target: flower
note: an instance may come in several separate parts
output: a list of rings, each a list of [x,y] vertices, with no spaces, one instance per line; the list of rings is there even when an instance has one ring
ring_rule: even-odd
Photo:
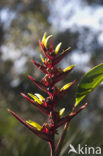
[[[55,107],[58,103],[58,101],[60,101],[68,91],[74,84],[75,82],[75,80],[66,84],[61,88],[56,87],[56,83],[64,79],[73,69],[76,65],[72,65],[64,69],[62,69],[55,66],[69,53],[70,47],[65,50],[61,53],[59,54],[60,49],[62,44],[61,42],[54,48],[56,49],[53,48],[52,35],[47,36],[47,33],[44,33],[42,40],[43,41],[39,41],[40,46],[42,51],[45,56],[45,60],[44,58],[41,54],[40,56],[42,61],[42,64],[38,62],[38,63],[33,60],[32,61],[32,62],[39,70],[45,74],[45,75],[40,82],[34,79],[32,76],[28,75],[28,76],[37,87],[48,94],[48,96],[44,98],[41,94],[37,93],[28,93],[28,96],[23,93],[21,93],[22,96],[31,103],[40,111],[47,115],[48,117],[48,122],[43,124],[43,126],[42,126],[35,122],[30,120],[25,121],[22,119],[12,111],[9,108],[8,111],[11,114],[18,120],[35,134],[40,137],[40,138],[49,142],[51,149],[55,151],[54,146],[54,142],[55,134],[57,134],[57,131],[59,127],[70,122],[77,114],[87,106],[87,102],[86,104],[82,106],[77,110],[73,107],[72,111],[68,115],[64,116],[66,115],[63,116],[65,109],[65,108],[59,109],[61,110],[56,110]],[[50,41],[48,45],[48,43],[49,39]]]

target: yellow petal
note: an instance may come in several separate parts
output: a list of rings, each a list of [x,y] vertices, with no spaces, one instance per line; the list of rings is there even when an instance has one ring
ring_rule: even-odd
[[[61,91],[68,89],[72,83],[73,82],[69,83],[63,86],[60,90]]]
[[[35,95],[38,97],[41,102],[44,100],[44,97],[41,95],[37,93]]]
[[[65,108],[62,108],[59,112],[59,113],[60,118],[63,114],[65,110]]]
[[[33,101],[40,103],[38,104],[42,104],[42,101],[39,100],[38,97],[30,93],[27,94],[35,100]]]
[[[47,33],[45,32],[42,39],[42,44],[44,45],[46,39]]]
[[[25,122],[27,122],[27,123],[34,127],[39,131],[41,131],[42,127],[43,126],[41,126],[37,123],[33,121],[29,120]]]
[[[74,65],[76,64],[69,66],[62,71],[65,72],[70,70],[77,65]]]
[[[47,43],[48,41],[52,36],[53,35],[49,35],[45,40],[44,44],[45,48],[47,47]]]
[[[40,57],[43,63],[44,63],[45,60],[44,59],[42,55],[40,53]]]
[[[57,55],[59,51],[62,44],[61,42],[56,46],[55,51],[56,56]]]

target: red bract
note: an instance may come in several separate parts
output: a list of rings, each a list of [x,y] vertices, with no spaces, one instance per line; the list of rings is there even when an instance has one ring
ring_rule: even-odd
[[[35,93],[37,94],[34,94],[28,93],[28,96],[23,93],[21,93],[22,96],[31,103],[40,111],[46,114],[48,117],[49,118],[48,123],[44,123],[43,126],[40,126],[39,124],[32,121],[31,120],[27,121],[22,120],[21,118],[16,115],[13,111],[9,110],[8,111],[17,119],[35,134],[40,137],[40,138],[45,140],[48,141],[51,149],[51,156],[55,156],[56,151],[58,151],[59,145],[62,140],[62,136],[60,139],[55,150],[55,136],[59,127],[65,124],[64,130],[66,129],[65,127],[69,124],[72,119],[82,110],[86,107],[87,104],[84,105],[77,110],[73,107],[72,112],[66,116],[64,117],[62,117],[62,113],[63,114],[65,109],[63,107],[60,111],[56,111],[55,108],[55,107],[58,103],[58,101],[62,99],[67,93],[69,89],[75,82],[75,80],[65,85],[61,88],[56,87],[56,83],[62,80],[72,71],[75,66],[75,65],[70,66],[65,69],[57,68],[55,65],[59,63],[68,53],[70,49],[70,48],[67,49],[60,54],[58,55],[61,45],[61,43],[60,42],[54,50],[53,47],[52,37],[51,35],[47,37],[46,36],[46,32],[43,37],[42,41],[39,41],[41,48],[45,56],[45,59],[41,54],[41,60],[42,58],[43,65],[32,60],[32,63],[41,71],[45,74],[46,74],[40,82],[31,77],[30,75],[28,76],[36,86],[40,88],[40,89],[48,94],[48,97],[44,98],[42,95]],[[50,42],[48,46],[48,41],[50,38]],[[63,134],[64,136],[64,131]]]
[[[47,72],[46,67],[41,65],[42,64],[37,63],[33,60],[32,59],[32,63],[44,73],[47,74]]]

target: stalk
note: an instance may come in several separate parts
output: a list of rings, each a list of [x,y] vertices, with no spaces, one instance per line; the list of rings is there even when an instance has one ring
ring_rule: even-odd
[[[65,137],[66,137],[67,131],[69,127],[69,122],[66,122],[66,123],[63,130],[62,134],[58,142],[55,150],[56,156],[59,156],[60,152],[61,152],[64,141]]]
[[[53,140],[49,142],[51,152],[50,156],[55,156],[55,143],[54,138]]]

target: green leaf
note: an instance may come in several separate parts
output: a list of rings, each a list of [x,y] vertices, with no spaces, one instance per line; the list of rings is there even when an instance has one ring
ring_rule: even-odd
[[[94,90],[103,80],[103,63],[101,64],[100,64],[96,66],[86,73],[82,78],[83,79],[81,79],[76,92],[76,100],[75,107],[77,106],[86,95]]]

